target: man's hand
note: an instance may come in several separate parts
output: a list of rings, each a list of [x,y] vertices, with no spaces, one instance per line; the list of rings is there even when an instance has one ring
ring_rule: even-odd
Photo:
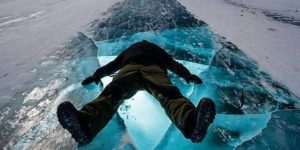
[[[193,74],[191,74],[186,80],[187,83],[193,82],[197,84],[202,84],[203,82],[199,77]]]
[[[83,85],[87,85],[93,82],[95,82],[97,85],[100,81],[101,80],[92,76],[88,77],[87,78],[83,80],[81,84]]]

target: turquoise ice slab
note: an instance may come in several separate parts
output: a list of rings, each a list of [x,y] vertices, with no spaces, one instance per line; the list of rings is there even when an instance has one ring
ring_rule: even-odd
[[[174,125],[171,126],[169,130],[166,134],[163,140],[162,139],[155,149],[159,150],[164,149],[168,150],[175,149],[208,149],[219,150],[234,149],[235,147],[259,134],[263,128],[265,128],[270,116],[269,112],[268,114],[257,114],[239,115],[235,115],[217,114],[216,118],[214,122],[209,129],[207,134],[204,140],[200,143],[195,144],[184,138],[180,132],[176,129]]]
[[[247,141],[237,147],[237,150],[254,149],[264,149],[277,150],[275,149],[282,150],[297,150],[299,149],[300,135],[300,128],[299,130],[300,122],[300,110],[285,110],[273,112],[269,121],[266,128],[264,128],[260,134],[250,140]]]
[[[123,120],[126,126],[128,133],[129,144],[128,148],[139,149],[169,149],[180,148],[184,149],[197,148],[234,149],[234,147],[260,133],[260,132],[265,126],[271,115],[267,114],[232,115],[218,114],[214,123],[210,129],[206,138],[201,144],[193,144],[182,136],[179,130],[174,127],[169,120],[160,105],[151,95],[144,91],[140,91],[131,98],[125,101],[118,110],[118,114]],[[104,135],[108,136],[110,131],[114,131],[112,135],[116,135],[114,127],[110,125],[103,130],[104,133],[100,132],[90,146],[84,146],[90,148],[103,147],[103,148],[107,147],[102,141],[106,139]],[[193,73],[200,74],[207,66],[186,61],[179,61],[189,68],[193,68]],[[104,65],[113,60],[116,56],[100,56],[98,59],[100,64]],[[113,79],[110,77],[106,77],[102,79],[105,87]],[[122,139],[122,136],[118,137]],[[179,87],[181,90],[182,86]]]
[[[128,47],[132,44],[143,40],[147,40],[160,46],[170,53],[177,59],[183,60],[187,60],[207,65],[212,58],[216,51],[220,49],[223,46],[215,39],[216,37],[208,27],[196,27],[194,28],[180,28],[164,30],[160,32],[142,32],[133,34],[132,36],[100,41],[97,41],[96,44],[98,48],[98,56],[114,56],[119,54]]]

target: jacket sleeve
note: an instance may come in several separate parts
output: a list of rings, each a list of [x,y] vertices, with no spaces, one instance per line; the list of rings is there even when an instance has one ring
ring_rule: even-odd
[[[94,78],[98,78],[102,79],[101,78],[111,74],[115,72],[121,68],[124,55],[124,52],[122,52],[119,56],[109,63],[97,69],[96,71],[93,75]]]
[[[164,58],[166,63],[167,68],[171,71],[178,75],[186,80],[188,80],[188,78],[189,78],[191,74],[187,68],[180,63],[179,63],[172,58],[171,55],[170,55],[162,49]]]

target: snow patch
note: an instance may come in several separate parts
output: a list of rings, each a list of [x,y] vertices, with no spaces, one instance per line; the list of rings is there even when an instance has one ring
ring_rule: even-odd
[[[206,22],[214,31],[216,33],[224,37],[229,41],[233,43],[248,55],[256,60],[261,68],[271,74],[274,79],[278,80],[286,85],[293,92],[298,96],[300,96],[300,70],[299,66],[300,58],[299,48],[300,46],[300,28],[297,26],[272,19],[271,19],[262,12],[267,11],[273,11],[278,13],[282,13],[287,16],[291,12],[285,10],[293,10],[294,15],[300,16],[299,8],[300,4],[299,1],[291,0],[197,0],[199,1],[191,0],[177,0],[183,5],[197,18]],[[230,4],[224,2],[232,2]]]
[[[29,101],[29,100],[34,101],[36,101],[42,99],[47,93],[49,97],[50,96],[51,96],[56,93],[59,88],[61,88],[65,80],[66,79],[55,79],[51,81],[50,82],[46,87],[40,88],[42,87],[37,87],[35,88],[28,94],[27,95],[24,99],[23,103],[25,103]]]
[[[10,111],[11,110],[10,107],[5,107],[3,112],[2,113],[0,117],[0,123],[2,120]]]

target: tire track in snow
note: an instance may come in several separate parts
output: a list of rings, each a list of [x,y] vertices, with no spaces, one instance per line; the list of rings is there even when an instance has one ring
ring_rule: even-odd
[[[0,27],[8,26],[14,24],[19,23],[32,18],[39,16],[43,14],[44,14],[45,11],[39,11],[34,13],[33,13],[28,16],[22,17],[17,18],[13,19],[3,22],[0,23]],[[11,16],[7,16],[7,17],[0,18],[0,22],[2,20],[7,20],[5,19],[11,18]]]

